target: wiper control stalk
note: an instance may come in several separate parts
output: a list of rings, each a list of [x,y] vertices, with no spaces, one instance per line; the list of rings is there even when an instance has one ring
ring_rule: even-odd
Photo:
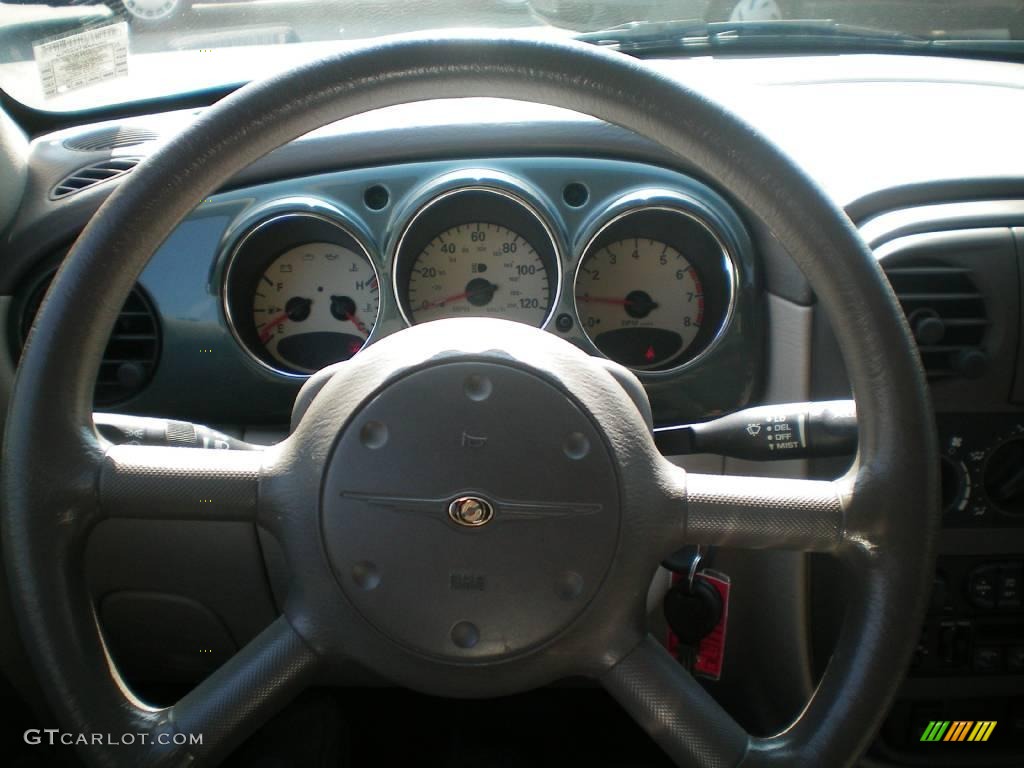
[[[854,401],[850,400],[824,401],[762,406],[743,410],[706,422],[689,425],[655,428],[654,433],[655,443],[663,455],[681,455],[699,453],[712,453],[736,458],[763,461],[854,455],[857,447],[857,427]]]

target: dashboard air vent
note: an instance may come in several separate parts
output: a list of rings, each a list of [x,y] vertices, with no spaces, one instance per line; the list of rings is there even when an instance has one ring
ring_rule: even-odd
[[[956,377],[974,378],[983,374],[987,364],[983,343],[988,323],[984,297],[974,283],[969,269],[930,260],[897,260],[892,263],[884,263],[884,270],[901,304],[915,337],[926,373],[933,379]]]
[[[110,158],[79,169],[64,179],[53,188],[50,195],[51,199],[60,199],[107,180],[118,177],[132,170],[142,159],[137,157],[129,158]]]
[[[103,356],[94,392],[94,401],[97,406],[111,406],[128,400],[142,391],[151,379],[158,363],[161,345],[160,328],[155,310],[143,290],[136,285],[122,308]],[[50,272],[31,289],[23,306],[20,323],[20,341],[23,345],[53,276]]]
[[[64,142],[64,146],[70,149],[78,151],[102,151],[135,146],[158,139],[158,134],[151,130],[139,127],[121,126],[115,126],[85,133],[68,139]]]

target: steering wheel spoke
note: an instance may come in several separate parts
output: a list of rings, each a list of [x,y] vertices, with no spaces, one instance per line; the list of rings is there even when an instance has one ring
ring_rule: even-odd
[[[744,730],[679,663],[653,637],[647,636],[626,656],[602,676],[601,683],[639,725],[645,729],[678,766],[688,768],[730,768],[739,764],[746,753],[750,739]]]
[[[687,473],[677,468],[672,471],[673,481],[670,485],[670,503],[683,511],[682,515],[674,517],[674,525],[666,543],[667,551],[671,552],[686,544],[718,545],[757,549],[773,548],[806,551],[834,551],[846,541],[847,483],[845,479],[828,481]]]
[[[169,740],[211,765],[219,762],[236,746],[311,684],[320,665],[320,659],[285,617],[281,616],[259,634],[240,651],[172,707],[164,711],[162,730],[170,729]],[[201,737],[201,744],[193,743]]]
[[[253,521],[256,517],[259,481],[264,457],[263,451],[243,451],[128,445],[116,445],[109,448],[100,464],[98,488],[100,514],[104,517],[167,520]]]

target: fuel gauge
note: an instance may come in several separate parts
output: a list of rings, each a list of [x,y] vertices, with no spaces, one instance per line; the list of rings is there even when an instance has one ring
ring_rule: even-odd
[[[268,218],[246,233],[231,254],[225,271],[223,297],[226,320],[243,349],[262,365],[284,376],[305,376],[335,362],[344,361],[358,353],[368,341],[377,321],[380,298],[378,277],[367,246],[340,220],[321,212],[295,211]]]
[[[375,323],[379,304],[379,289],[373,269],[366,258],[350,249],[330,243],[310,243],[289,250],[270,263],[256,287],[253,303],[254,324],[259,334],[259,340],[269,355],[280,363],[302,372],[313,372],[329,364],[350,358],[363,347]]]

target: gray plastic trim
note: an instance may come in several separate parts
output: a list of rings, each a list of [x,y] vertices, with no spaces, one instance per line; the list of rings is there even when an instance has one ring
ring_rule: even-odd
[[[13,218],[21,202],[22,195],[25,189],[28,176],[29,143],[26,136],[8,115],[0,108],[0,232],[2,232]]]
[[[890,211],[869,219],[860,226],[860,232],[870,247],[874,249],[895,239],[909,235],[933,232],[1000,226],[1024,225],[1024,200],[1003,199],[934,204]]]

